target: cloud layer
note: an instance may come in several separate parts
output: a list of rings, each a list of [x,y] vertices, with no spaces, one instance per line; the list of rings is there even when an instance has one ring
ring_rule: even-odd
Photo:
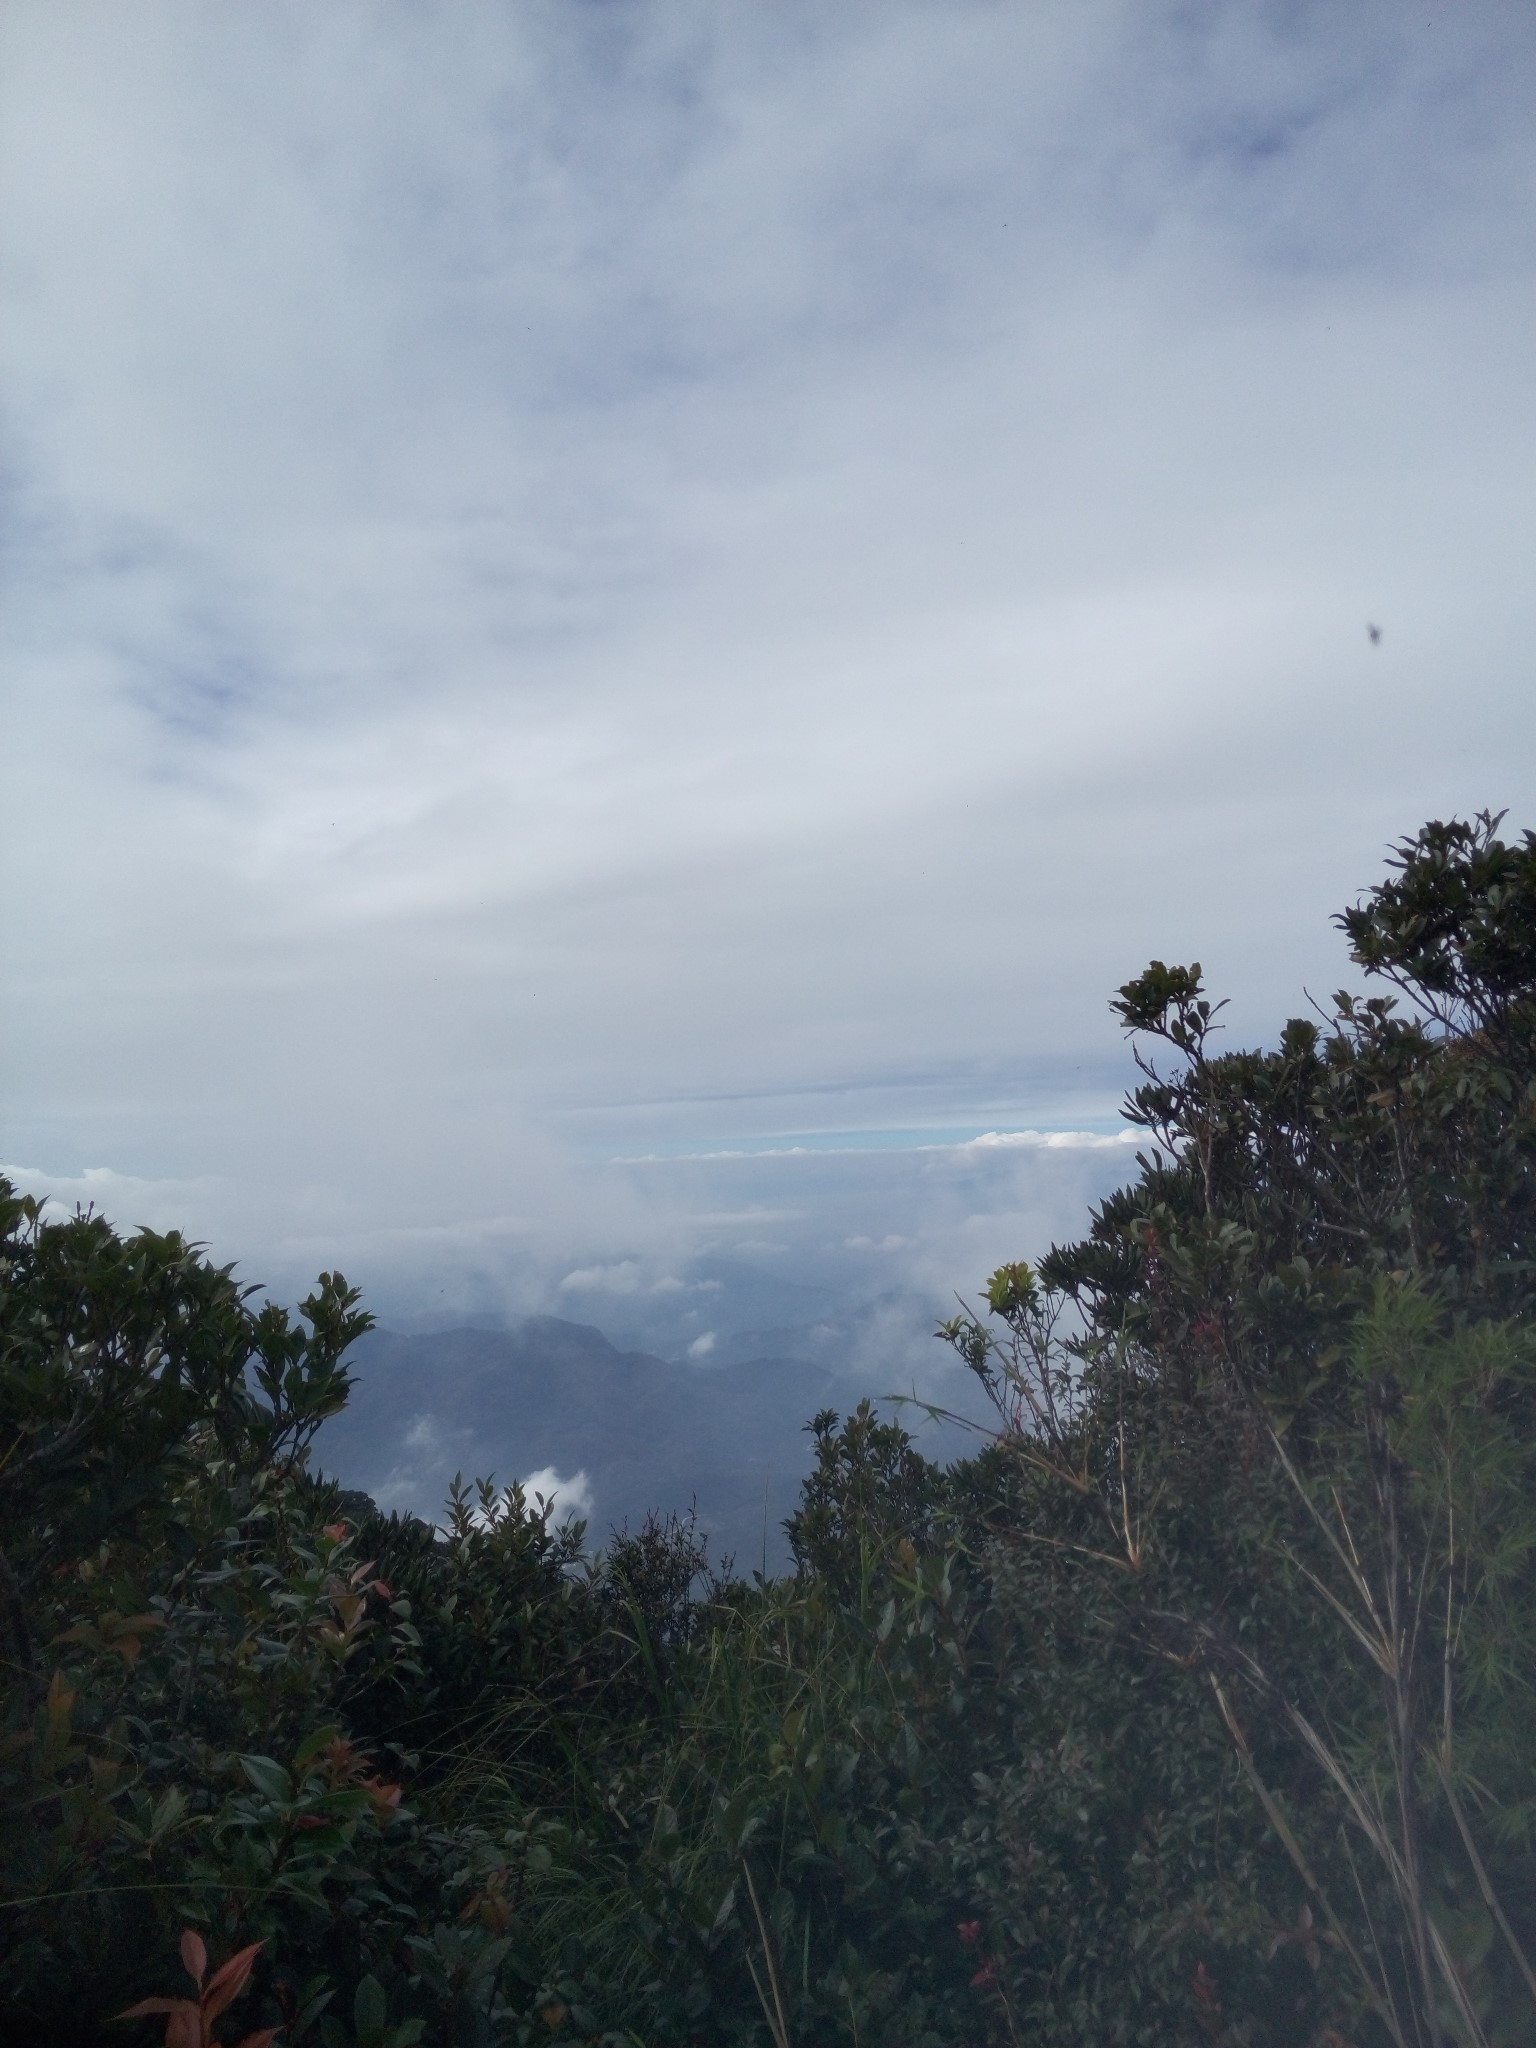
[[[1088,1198],[1020,1129],[1110,1131],[1126,1070],[1104,997],[1150,955],[1201,958],[1250,1037],[1346,972],[1327,914],[1379,873],[1384,844],[1433,812],[1522,803],[1532,757],[1533,317],[1536,37],[1522,11],[1474,4],[1428,24],[1392,6],[805,5],[724,15],[714,7],[12,7],[0,29],[0,358],[6,483],[0,531],[5,1151],[63,1187],[91,1167],[118,1176],[124,1221],[148,1202],[282,1275],[315,1252],[423,1304],[468,1286],[570,1305],[580,1273],[633,1273],[593,1294],[675,1314],[675,1343],[728,1241],[923,1264],[893,1238],[959,1255]],[[844,1138],[955,1146],[991,1131],[1016,1146],[1008,1182],[972,1181],[970,1209],[920,1159],[840,1170],[810,1153]]]

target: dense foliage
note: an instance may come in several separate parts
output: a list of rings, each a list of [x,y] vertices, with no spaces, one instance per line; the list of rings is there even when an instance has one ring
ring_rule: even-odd
[[[715,1575],[690,1523],[654,1520],[595,1554],[518,1488],[458,1487],[439,1528],[380,1514],[311,1471],[310,1441],[347,1395],[346,1349],[367,1322],[341,1278],[325,1275],[294,1321],[172,1236],[122,1236],[91,1214],[54,1222],[0,1183],[0,2010],[15,2038],[380,2047],[411,2043],[860,2044],[1242,2044],[1242,2048],[1521,2043],[1536,2035],[1536,1698],[1536,1358],[1531,1319],[1536,1096],[1536,838],[1506,844],[1488,817],[1426,827],[1343,924],[1358,963],[1395,996],[1340,996],[1326,1021],[1293,1020],[1272,1052],[1219,1052],[1198,968],[1151,966],[1117,1001],[1144,1072],[1127,1110],[1148,1135],[1136,1180],[1098,1208],[1086,1239],[993,1275],[984,1302],[942,1330],[996,1404],[996,1433],[946,1471],[869,1408],[812,1422],[814,1466],[789,1529],[797,1570],[774,1582]]]

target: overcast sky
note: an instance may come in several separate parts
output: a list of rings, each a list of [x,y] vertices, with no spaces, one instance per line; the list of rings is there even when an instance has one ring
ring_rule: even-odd
[[[973,1145],[986,1132],[1111,1133],[1129,1069],[1105,997],[1150,957],[1199,958],[1249,1040],[1347,973],[1330,919],[1423,817],[1490,805],[1532,824],[1536,599],[1536,21],[1527,5],[1015,2],[222,6],[12,0],[0,16],[1,1153],[34,1187],[94,1195],[119,1222],[181,1223],[281,1285],[337,1261],[401,1312],[474,1298],[590,1316],[676,1308],[673,1349],[707,1338],[711,1259],[801,1276],[831,1253],[881,1287],[959,1285],[1077,1220],[1128,1157],[1103,1143]]]

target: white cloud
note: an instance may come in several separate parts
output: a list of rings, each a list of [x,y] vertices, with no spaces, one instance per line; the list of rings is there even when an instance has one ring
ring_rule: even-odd
[[[594,1507],[592,1491],[585,1469],[567,1477],[563,1476],[552,1466],[545,1466],[527,1475],[521,1483],[531,1503],[535,1497],[554,1504],[559,1520],[575,1517],[590,1520]]]
[[[1136,1129],[1125,1129],[1111,1133],[1072,1131],[1045,1132],[1030,1130],[984,1132],[966,1143],[973,1148],[1010,1148],[1027,1150],[1074,1151],[1119,1150],[1147,1143],[1145,1133]]]
[[[690,1342],[686,1349],[688,1357],[694,1359],[702,1359],[710,1355],[716,1348],[717,1334],[713,1329],[702,1333]]]
[[[205,1199],[215,1183],[210,1180],[154,1180],[102,1166],[87,1166],[77,1174],[55,1174],[24,1165],[0,1163],[0,1174],[22,1191],[46,1201],[45,1217],[56,1221],[78,1209],[93,1210],[131,1229],[142,1224],[161,1230],[183,1227],[189,1210]]]
[[[638,1293],[642,1284],[641,1268],[635,1260],[624,1260],[605,1265],[574,1269],[563,1277],[559,1284],[562,1292],[593,1292],[623,1295]]]

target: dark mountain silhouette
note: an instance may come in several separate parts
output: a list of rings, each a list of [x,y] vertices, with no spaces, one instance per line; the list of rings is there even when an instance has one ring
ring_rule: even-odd
[[[592,1537],[600,1542],[611,1526],[636,1526],[649,1509],[686,1511],[695,1501],[714,1556],[731,1551],[743,1571],[760,1566],[765,1552],[770,1570],[786,1561],[781,1522],[794,1506],[811,1451],[804,1425],[820,1408],[854,1406],[862,1389],[807,1360],[770,1355],[726,1364],[670,1362],[643,1352],[618,1350],[596,1327],[537,1316],[507,1330],[466,1327],[418,1336],[375,1330],[350,1354],[357,1378],[348,1408],[321,1431],[316,1460],[324,1470],[383,1501],[434,1518],[454,1471],[511,1481],[553,1466],[565,1478],[584,1472],[592,1501]]]

